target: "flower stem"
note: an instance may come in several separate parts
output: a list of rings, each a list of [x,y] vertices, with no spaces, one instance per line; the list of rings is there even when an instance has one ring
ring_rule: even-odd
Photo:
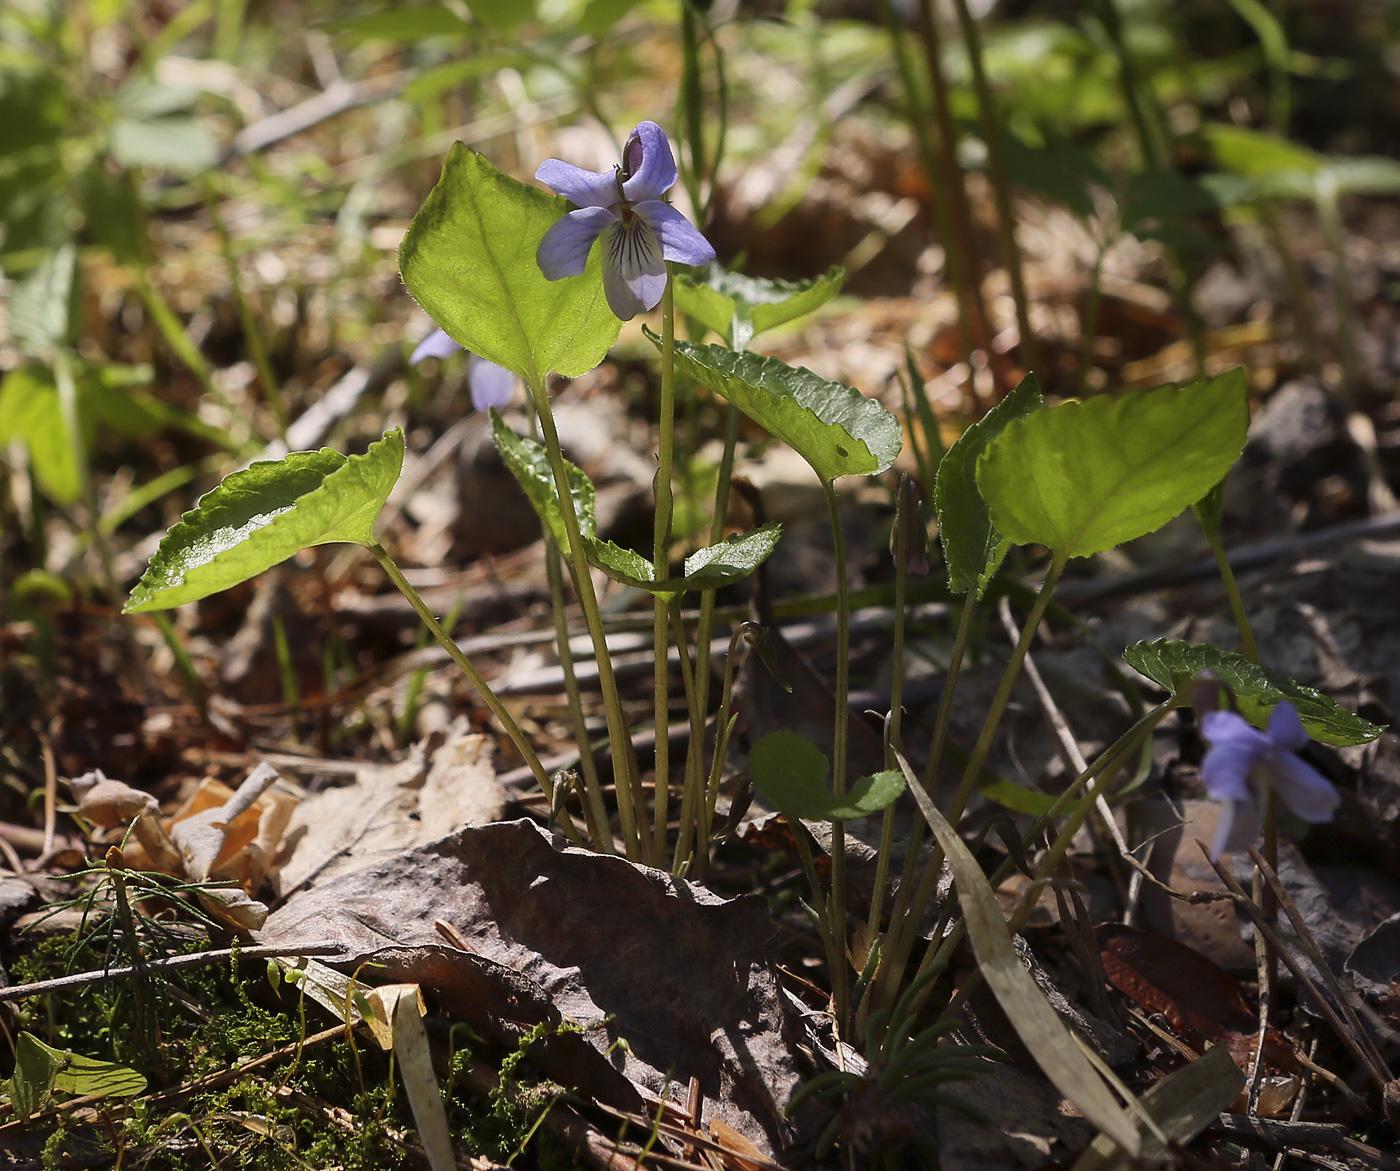
[[[1038,629],[1055,587],[1068,558],[1056,553],[1008,663],[1001,682],[989,708],[981,733],[970,756],[963,776],[947,814],[950,824],[956,825],[964,810],[990,751],[992,742],[1031,643]]]
[[[926,824],[917,807],[895,904],[891,913],[891,927],[882,949],[885,957],[872,1002],[889,1009],[898,997],[902,976],[925,908],[934,891],[941,865],[927,867],[915,890],[914,879]],[[924,790],[931,796],[945,745],[958,680],[977,609],[973,593],[970,589],[965,600],[940,699],[932,742],[922,781]]]
[[[704,714],[697,705],[696,680],[688,649],[679,598],[672,598],[667,607],[672,630],[679,650],[679,660],[690,725],[690,743],[703,742],[704,732]],[[692,748],[687,757],[687,770],[683,792],[678,835],[673,864],[673,873],[679,874],[686,857],[691,856],[692,836],[704,796],[703,782],[692,784],[690,770],[692,761],[701,762],[700,753]]]
[[[1059,577],[1067,561],[1066,557],[1055,554],[990,706],[977,742],[970,756],[962,779],[947,813],[948,823],[957,826],[985,762],[1012,690]],[[914,928],[921,920],[928,902],[932,898],[943,861],[943,851],[935,846],[931,852],[918,888],[911,902],[911,911],[903,920],[905,926],[899,943],[900,953],[906,959],[912,947]],[[884,989],[887,1000],[898,987],[898,978],[894,976]],[[935,746],[941,751],[942,744],[936,734]],[[925,776],[930,784],[935,774],[931,771]],[[931,961],[926,956],[924,967]],[[969,594],[968,605],[973,604]],[[931,759],[930,770],[935,767]]]
[[[579,765],[584,783],[584,817],[594,848],[604,853],[614,853],[614,845],[588,732],[568,634],[560,550],[547,527],[545,531],[545,558],[556,636],[556,649],[563,675],[579,753]]]
[[[896,769],[895,753],[902,750],[902,694],[904,675],[905,597],[908,572],[907,561],[908,534],[910,522],[905,512],[910,507],[902,478],[897,490],[894,520],[894,553],[895,579],[893,647],[891,658],[891,700],[884,761],[886,769]],[[884,811],[879,849],[877,855],[877,869],[867,927],[867,939],[873,940],[878,933],[883,909],[893,838],[895,803],[891,803]]]
[[[1254,664],[1260,664],[1260,656],[1240,590],[1219,534],[1218,526],[1208,522],[1197,512],[1198,519],[1206,536],[1226,590],[1229,603],[1243,646],[1245,656]]]
[[[552,805],[554,799],[554,787],[538,756],[516,721],[451,637],[443,628],[420,594],[410,583],[385,549],[376,541],[366,546],[394,584],[405,597],[429,631],[467,677],[501,725],[519,752]],[[577,842],[579,835],[566,811],[561,811],[560,818],[568,836]]]
[[[847,788],[847,745],[849,721],[848,700],[849,672],[849,608],[846,551],[834,480],[823,480],[823,487],[831,523],[835,561],[837,608],[836,668],[832,765],[833,771],[833,792],[838,796],[845,795]],[[832,822],[832,871],[830,927],[833,935],[832,947],[836,961],[831,975],[838,1031],[844,1033],[848,1022],[849,978],[845,961],[846,941],[846,865],[844,839],[844,821],[837,819]]]
[[[543,378],[528,382],[556,485],[580,602],[595,652],[608,726],[609,743],[616,785],[619,813],[626,856],[633,861],[641,861],[641,841],[638,831],[640,797],[636,778],[634,757],[589,565],[583,546],[581,532],[558,435]]]
[[[672,471],[674,451],[674,303],[672,265],[667,261],[667,280],[662,300],[663,336],[659,421],[658,464],[654,488],[655,500],[653,567],[656,582],[669,578],[669,555],[673,512]],[[653,841],[653,865],[663,866],[666,855],[669,797],[669,663],[668,658],[669,602],[659,596],[654,598],[654,673],[655,779]]]

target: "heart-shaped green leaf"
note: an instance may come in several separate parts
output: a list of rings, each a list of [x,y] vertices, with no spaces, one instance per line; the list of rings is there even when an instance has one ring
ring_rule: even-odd
[[[291,453],[278,461],[260,461],[225,478],[168,532],[123,610],[128,613],[168,609],[234,586],[311,546],[336,542],[373,545],[373,525],[400,474],[404,452],[404,432],[395,428],[361,455],[347,457],[330,449]]]
[[[146,1078],[136,1070],[119,1064],[71,1053],[66,1055],[66,1066],[56,1074],[53,1087],[58,1091],[86,1096],[130,1097],[143,1093],[146,1087]]]
[[[904,776],[898,771],[886,771],[859,779],[839,798],[825,787],[830,767],[829,758],[807,739],[794,732],[782,730],[767,734],[755,744],[750,755],[750,770],[756,787],[773,805],[787,816],[808,820],[846,820],[870,815],[881,811],[899,797],[905,788]]]
[[[53,1094],[54,1082],[62,1063],[63,1053],[45,1044],[29,1033],[21,1031],[16,1039],[16,1055],[13,1076],[7,1083],[12,1106],[19,1118],[26,1118],[41,1106]]]
[[[138,1095],[146,1089],[146,1077],[129,1067],[60,1050],[46,1044],[27,1032],[21,1032],[16,1039],[16,1062],[14,1076],[10,1083],[12,1102],[19,1117],[27,1117],[55,1091],[74,1094],[125,1097]]]
[[[733,351],[724,347],[677,340],[674,347],[677,368],[730,400],[748,416],[801,454],[823,480],[830,481],[842,475],[874,475],[890,467],[901,450],[903,434],[899,420],[881,405],[852,388],[822,378],[806,368],[792,367],[778,359]],[[648,329],[647,335],[659,348],[662,340]]]
[[[1133,668],[1176,695],[1187,698],[1191,681],[1199,672],[1210,671],[1235,693],[1241,715],[1256,727],[1264,728],[1276,704],[1286,699],[1295,707],[1310,738],[1334,746],[1348,746],[1371,742],[1385,730],[1342,708],[1330,697],[1283,674],[1253,663],[1239,653],[1226,651],[1212,645],[1160,639],[1131,645],[1124,652],[1124,658]]]
[[[451,337],[470,351],[513,371],[536,386],[552,371],[574,377],[594,368],[617,339],[621,323],[606,304],[601,277],[601,248],[593,248],[583,274],[551,282],[540,272],[535,253],[544,233],[572,207],[568,201],[511,178],[459,143],[452,148],[439,180],[416,215],[399,251],[400,270],[407,288],[429,314]]]
[[[689,591],[714,589],[735,583],[747,577],[770,555],[780,536],[781,528],[777,522],[769,522],[745,534],[735,534],[714,545],[697,550],[686,559],[684,576],[655,582],[653,564],[635,552],[596,538],[585,538],[584,542],[589,561],[619,582],[642,589],[666,600]]]
[[[1035,376],[1029,373],[1016,388],[977,422],[967,429],[942,457],[936,476],[936,505],[938,522],[951,589],[959,594],[973,588],[979,600],[1012,544],[992,525],[986,504],[977,486],[976,472],[978,459],[987,446],[1011,421],[1043,408],[1043,398]]]
[[[535,440],[518,435],[509,427],[496,409],[491,407],[490,413],[494,441],[504,461],[560,549],[568,550],[569,545],[555,480],[545,447]],[[581,536],[586,540],[596,537],[595,504],[595,489],[586,474],[570,461],[564,460]]]
[[[1243,449],[1249,421],[1245,374],[1237,368],[1203,382],[1064,404],[1011,421],[978,458],[976,480],[994,525],[1011,543],[1045,545],[1062,558],[1090,556],[1153,531],[1205,496],[1224,477]]]
[[[583,471],[567,460],[565,464],[585,552],[590,562],[618,581],[668,599],[686,591],[718,588],[746,578],[772,551],[780,534],[780,526],[770,522],[746,534],[737,534],[692,554],[686,559],[684,576],[655,582],[653,563],[634,551],[597,537],[594,486]],[[494,440],[506,464],[560,547],[567,548],[567,539],[555,480],[544,445],[515,433],[493,407],[491,414]]]
[[[756,335],[812,312],[838,295],[844,281],[845,271],[841,266],[832,266],[823,276],[799,282],[792,282],[752,277],[726,271],[716,262],[700,273],[677,273],[674,285],[675,303],[680,311],[698,320],[723,338],[732,349],[744,350]]]

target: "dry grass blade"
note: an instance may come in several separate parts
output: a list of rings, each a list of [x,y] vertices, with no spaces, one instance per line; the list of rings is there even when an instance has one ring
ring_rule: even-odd
[[[1244,1076],[1225,1047],[1216,1045],[1199,1058],[1160,1081],[1142,1096],[1141,1103],[1169,1139],[1179,1143],[1189,1142],[1217,1119],[1220,1113],[1239,1093],[1244,1084]],[[1115,1147],[1107,1135],[1099,1135],[1074,1165],[1073,1171],[1107,1171],[1127,1166],[1127,1154]],[[1165,1152],[1160,1143],[1149,1137],[1144,1143],[1142,1156],[1159,1156]]]
[[[1053,1085],[1091,1121],[1130,1155],[1138,1155],[1141,1145],[1137,1124],[1126,1109],[1119,1104],[1018,957],[995,892],[965,844],[925,792],[903,757],[896,754],[907,783],[953,870],[965,923],[983,976],[1024,1044]]]

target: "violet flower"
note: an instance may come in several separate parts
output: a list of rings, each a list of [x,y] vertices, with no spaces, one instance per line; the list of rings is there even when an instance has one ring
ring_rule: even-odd
[[[1317,823],[1330,821],[1341,799],[1335,787],[1310,765],[1296,755],[1309,741],[1295,708],[1285,700],[1273,710],[1266,733],[1255,729],[1234,711],[1210,711],[1201,718],[1201,731],[1210,746],[1200,770],[1202,783],[1212,797],[1224,803],[1211,857],[1246,849],[1257,840],[1263,823],[1264,803],[1261,779],[1271,784],[1282,802],[1305,821]]]
[[[514,391],[516,377],[512,371],[469,352],[468,357],[468,380],[473,407],[480,412],[492,407],[502,408],[508,404]],[[439,327],[422,340],[414,350],[409,360],[412,366],[427,358],[444,358],[464,348]]]
[[[666,260],[688,265],[706,265],[716,257],[713,247],[681,213],[663,199],[679,175],[665,132],[655,122],[643,121],[634,129],[624,148],[621,164],[608,172],[590,172],[556,159],[546,160],[534,176],[577,205],[547,231],[537,250],[537,262],[546,279],[557,280],[583,273],[595,239],[602,239],[604,291],[610,308],[623,321],[654,307],[662,299],[667,279]]]

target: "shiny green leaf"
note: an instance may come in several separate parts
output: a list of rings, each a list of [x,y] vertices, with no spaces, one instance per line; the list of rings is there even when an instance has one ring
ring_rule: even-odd
[[[783,730],[766,734],[754,747],[750,755],[750,768],[755,786],[769,802],[786,815],[806,820],[846,820],[870,815],[879,812],[896,800],[905,788],[904,777],[897,771],[885,771],[858,780],[840,797],[825,787],[830,765],[828,757],[806,738],[794,732]]]
[[[583,274],[552,282],[544,278],[536,261],[536,250],[546,231],[572,207],[566,200],[506,176],[483,157],[458,143],[451,149],[440,178],[418,212],[399,250],[400,271],[408,290],[446,333],[467,349],[514,372],[535,386],[552,371],[574,377],[593,369],[616,341],[621,323],[606,304],[601,277],[601,248],[594,246]]]
[[[737,352],[724,347],[679,340],[675,341],[676,368],[725,397],[756,422],[800,453],[823,480],[829,481],[843,475],[873,475],[890,468],[901,449],[904,434],[899,420],[880,404],[852,388],[822,378],[806,368],[792,367],[778,359]],[[660,348],[661,339],[647,330],[648,337]]]
[[[1043,408],[1043,398],[1035,376],[1028,373],[1010,394],[962,434],[943,456],[936,475],[936,510],[951,590],[960,594],[972,589],[979,600],[1012,544],[992,525],[989,512],[976,481],[977,460],[990,442],[1013,420]]]
[[[977,486],[988,506],[991,522],[1013,544],[1044,544],[1060,557],[1085,557],[1152,532],[1204,497],[1224,477],[1243,449],[1249,422],[1246,379],[1238,367],[1204,382],[1069,403],[1015,419],[987,447],[977,462]]]
[[[338,542],[373,545],[373,524],[398,479],[404,455],[404,434],[397,428],[372,445],[365,454],[347,457],[330,449],[291,453],[278,461],[260,461],[225,478],[168,532],[124,608],[124,613],[160,610],[197,600],[251,578],[309,546]]]
[[[1189,700],[1190,681],[1200,672],[1209,671],[1234,691],[1241,715],[1256,727],[1264,728],[1273,709],[1283,699],[1294,705],[1310,738],[1336,747],[1367,743],[1379,737],[1384,729],[1341,707],[1330,697],[1269,668],[1252,663],[1245,656],[1206,644],[1161,639],[1132,645],[1122,655],[1129,665],[1170,692]]]

